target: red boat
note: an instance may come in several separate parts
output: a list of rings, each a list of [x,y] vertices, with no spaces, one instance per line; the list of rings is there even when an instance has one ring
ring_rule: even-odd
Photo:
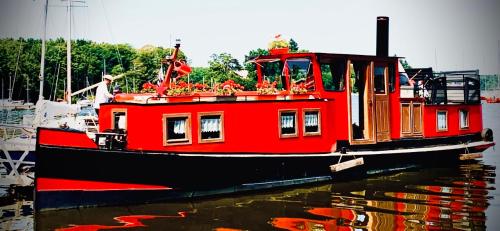
[[[397,57],[388,57],[388,18],[382,17],[377,20],[377,56],[317,53],[280,53],[255,57],[251,62],[256,63],[259,91],[232,91],[234,83],[228,82],[217,92],[190,93],[179,96],[165,94],[166,90],[173,89],[171,77],[189,71],[176,58],[176,53],[166,62],[168,66],[165,80],[157,89],[157,93],[125,94],[116,97],[116,102],[101,105],[99,113],[99,132],[93,135],[66,129],[39,128],[37,138],[36,189],[35,208],[39,210],[119,203],[138,203],[178,198],[203,196],[323,181],[338,177],[360,177],[381,172],[431,164],[441,164],[481,157],[480,152],[494,145],[491,129],[483,129],[478,71],[454,72],[427,75],[425,69],[410,74],[412,79],[405,79]],[[420,84],[412,87],[404,85],[409,80],[418,80]]]

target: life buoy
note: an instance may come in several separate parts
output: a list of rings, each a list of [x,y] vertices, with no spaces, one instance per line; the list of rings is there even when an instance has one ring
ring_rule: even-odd
[[[483,141],[493,141],[493,131],[489,128],[485,128],[481,133],[481,138],[482,136]]]

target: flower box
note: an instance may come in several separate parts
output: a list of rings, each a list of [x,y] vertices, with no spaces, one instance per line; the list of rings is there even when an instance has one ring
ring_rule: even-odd
[[[297,100],[312,99],[310,98],[315,99],[313,98],[315,97],[310,94],[292,94],[288,96],[287,95],[287,99],[292,100]]]
[[[192,102],[193,100],[193,96],[191,95],[186,95],[182,96],[170,96],[168,97],[168,101],[169,103],[186,102]]]
[[[287,47],[283,48],[274,48],[269,50],[269,53],[272,55],[286,54],[289,53],[289,48]]]
[[[230,95],[226,96],[218,95],[220,96],[216,96],[216,101],[235,101],[237,100],[237,96],[232,96]]]
[[[268,95],[258,95],[257,98],[259,100],[277,100],[278,95],[276,94],[270,94]]]
[[[211,97],[216,96],[216,93],[207,91],[205,92],[196,92],[192,95],[194,96],[197,97]]]

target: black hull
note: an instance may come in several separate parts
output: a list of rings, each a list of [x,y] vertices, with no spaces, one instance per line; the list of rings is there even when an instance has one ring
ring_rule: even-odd
[[[270,181],[280,181],[319,176],[330,176],[329,165],[336,163],[337,159],[330,156],[310,157],[306,156],[298,157],[226,157],[194,156],[182,156],[174,154],[160,153],[146,153],[118,151],[82,149],[40,146],[38,150],[38,161],[36,167],[37,177],[111,182],[137,184],[161,185],[176,189],[207,189]]]
[[[199,197],[279,187],[324,181],[362,178],[369,175],[427,166],[456,165],[459,161],[459,154],[464,153],[464,148],[459,148],[445,151],[405,152],[390,154],[356,156],[364,158],[364,165],[353,167],[335,174],[330,172],[330,165],[338,163],[339,156],[321,154],[293,155],[274,155],[270,157],[263,154],[250,155],[246,154],[185,154],[153,153],[46,146],[38,145],[37,152],[36,177],[61,179],[165,186],[171,188],[167,190],[128,190],[124,189],[108,191],[104,190],[54,190],[50,191],[36,190],[35,208],[39,211],[49,209],[81,207],[104,205],[152,202],[173,199]],[[343,156],[342,161],[351,160],[353,156]]]

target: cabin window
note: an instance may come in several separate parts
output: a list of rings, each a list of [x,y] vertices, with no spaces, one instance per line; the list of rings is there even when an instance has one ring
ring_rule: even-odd
[[[376,94],[384,94],[386,93],[385,84],[385,67],[380,66],[376,66],[374,70],[374,89]]]
[[[213,112],[209,113],[199,113],[199,142],[202,143],[217,142],[221,142],[224,140],[223,133],[224,128],[223,121],[223,112]]]
[[[127,129],[127,122],[126,109],[112,109],[112,129],[114,130],[118,129],[125,130]]]
[[[191,115],[189,114],[166,114],[163,119],[164,123],[164,145],[181,144],[187,144],[191,143],[191,123],[190,125]]]
[[[460,128],[463,129],[468,129],[469,127],[469,112],[466,110],[459,110],[460,120]]]
[[[284,110],[279,112],[279,124],[280,138],[296,137],[298,133],[297,128],[297,112],[294,110]]]
[[[283,70],[283,76],[289,76],[292,83],[297,85],[304,84],[305,88],[309,91],[315,91],[315,84],[311,60],[304,58],[299,59],[288,59],[285,63]]]
[[[439,111],[438,109],[437,114],[437,130],[440,131],[446,131],[448,130],[447,113],[448,115],[447,111]]]
[[[303,113],[304,123],[304,136],[320,135],[321,133],[321,128],[320,124],[321,122],[319,109],[304,109],[304,115]]]
[[[279,61],[279,58],[278,60],[274,60],[267,62],[258,63],[258,65],[260,65],[262,71],[263,79],[264,80],[271,82],[271,83],[276,81],[277,84],[276,87],[279,90],[284,90],[285,82],[286,84],[285,76],[282,76],[283,62]]]
[[[320,65],[322,77],[322,82],[323,86],[326,91],[343,91],[345,88],[345,76],[347,63],[346,59],[320,59]]]

